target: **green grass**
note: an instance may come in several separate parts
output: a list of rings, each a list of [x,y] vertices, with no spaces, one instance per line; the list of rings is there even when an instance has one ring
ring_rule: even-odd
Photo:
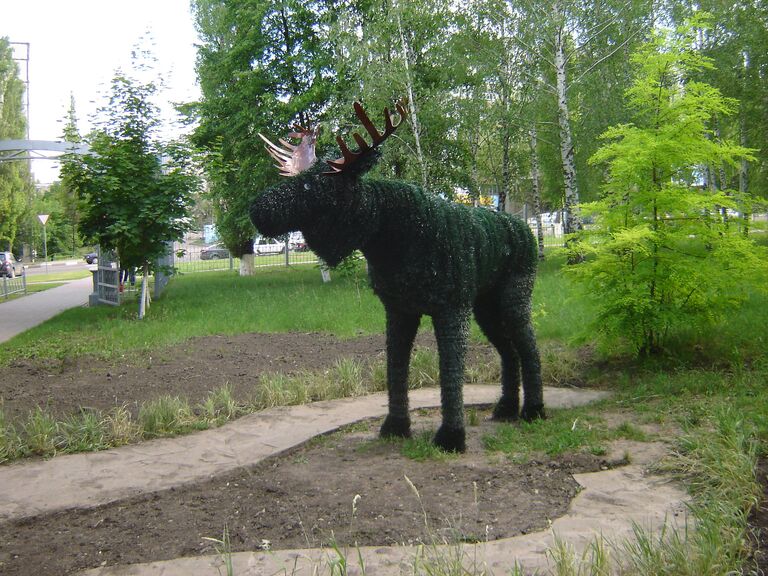
[[[455,459],[459,457],[457,453],[448,453],[444,452],[435,446],[432,441],[436,431],[434,430],[422,430],[413,436],[402,441],[401,453],[408,458],[418,461],[424,461],[428,460],[437,461],[444,461],[450,459]]]
[[[753,474],[758,456],[765,455],[768,436],[768,353],[768,299],[757,293],[740,309],[731,310],[720,324],[682,326],[668,336],[669,347],[661,357],[643,360],[622,356],[608,356],[593,348],[589,328],[594,311],[576,295],[568,277],[561,272],[563,257],[554,255],[541,265],[533,302],[534,320],[542,350],[543,370],[547,383],[566,385],[575,382],[611,389],[612,398],[586,408],[552,411],[546,421],[497,426],[484,440],[488,449],[524,463],[535,452],[555,455],[582,450],[601,455],[613,439],[650,440],[640,425],[653,424],[663,430],[682,430],[682,436],[670,438],[676,450],[664,469],[682,478],[694,497],[689,513],[698,530],[667,526],[662,538],[639,529],[632,540],[619,544],[628,559],[623,574],[735,574],[747,559],[749,540],[747,517],[756,504],[759,487]],[[135,306],[71,310],[5,344],[0,351],[0,366],[13,358],[75,356],[94,352],[103,357],[167,346],[195,336],[249,332],[318,331],[346,338],[385,331],[383,309],[361,276],[335,277],[324,285],[315,266],[265,271],[246,279],[229,272],[180,276],[172,280],[164,296],[153,303],[146,320],[137,321]],[[98,446],[105,442],[113,445],[217,425],[243,413],[267,407],[383,390],[385,379],[382,357],[365,364],[343,360],[326,373],[266,374],[249,399],[233,399],[230,390],[218,391],[198,407],[190,407],[184,399],[167,398],[145,406],[136,422],[124,408],[99,416],[87,411],[58,423],[41,407],[20,424],[6,421],[0,409],[0,461],[31,454],[46,455]],[[559,555],[558,574],[601,574],[605,543],[596,541],[593,552],[577,557],[564,547],[551,553]],[[411,387],[434,384],[438,379],[435,353],[416,351],[411,370]],[[427,432],[403,445],[410,458],[435,458]],[[468,381],[497,380],[497,368],[469,367]],[[615,422],[615,414],[626,414],[624,421]]]
[[[313,265],[293,268],[265,271],[251,277],[241,277],[235,272],[226,272],[180,276],[172,280],[162,298],[153,302],[145,320],[138,321],[135,303],[128,303],[118,308],[106,307],[70,309],[51,320],[20,335],[5,344],[0,351],[0,366],[17,357],[61,358],[91,353],[106,358],[127,352],[159,348],[184,341],[195,336],[257,332],[325,332],[347,339],[361,334],[380,333],[385,329],[383,308],[370,289],[351,279],[336,278],[326,285]]]
[[[600,412],[594,407],[567,410],[551,410],[547,419],[513,424],[502,423],[495,427],[494,433],[485,436],[483,440],[487,450],[506,454],[515,461],[526,462],[534,453],[544,453],[550,456],[556,456],[585,449],[593,454],[600,455],[604,454],[609,441],[619,436],[619,432],[609,428],[595,412]]]
[[[80,279],[92,276],[91,270],[81,269],[79,270],[69,270],[46,273],[27,275],[27,285],[48,282],[62,282]]]

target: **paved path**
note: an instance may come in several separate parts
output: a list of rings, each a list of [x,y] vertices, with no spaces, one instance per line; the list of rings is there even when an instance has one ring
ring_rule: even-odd
[[[18,463],[0,467],[0,521],[25,517],[68,508],[94,506],[138,494],[200,481],[241,467],[248,466],[303,443],[316,436],[363,419],[385,416],[387,408],[387,398],[383,393],[367,396],[271,409],[245,416],[218,428],[178,437],[156,440],[99,452],[64,455],[49,460]],[[602,397],[604,393],[597,391],[582,391],[560,388],[546,388],[545,395],[547,405],[554,408],[584,404]],[[465,386],[465,403],[470,404],[491,404],[498,399],[498,386]],[[410,404],[412,409],[439,405],[439,389],[433,388],[411,391]]]
[[[246,416],[217,429],[100,452],[61,456],[47,461],[25,462],[0,467],[0,520],[17,519],[68,508],[90,507],[139,494],[195,482],[241,467],[248,466],[354,421],[385,415],[387,402],[384,394],[273,409]],[[555,521],[552,530],[475,546],[465,545],[466,561],[498,574],[506,573],[518,560],[529,571],[546,565],[546,550],[554,544],[554,534],[581,550],[599,533],[611,538],[630,537],[634,524],[657,527],[680,512],[685,494],[665,479],[647,474],[644,466],[663,455],[664,446],[643,444],[617,446],[618,458],[629,452],[633,464],[618,469],[575,476],[584,489],[575,499],[567,515]],[[245,552],[232,555],[236,575],[278,574],[311,574],[330,559],[328,550],[289,550],[269,552]],[[106,566],[83,573],[90,576],[209,576],[216,573],[217,557],[207,556],[127,566]],[[410,572],[416,555],[433,554],[434,550],[405,547],[372,547],[360,549],[368,573],[386,576]],[[582,405],[605,396],[597,391],[546,388],[545,397],[549,407]],[[465,386],[466,404],[488,404],[495,401],[499,390],[494,386]],[[411,408],[439,406],[439,389],[412,390]],[[358,551],[349,551],[349,561],[356,562]]]
[[[25,331],[44,322],[65,310],[87,304],[89,295],[92,291],[93,283],[91,276],[83,279],[68,282],[64,285],[10,300],[0,303],[0,342],[4,342]]]

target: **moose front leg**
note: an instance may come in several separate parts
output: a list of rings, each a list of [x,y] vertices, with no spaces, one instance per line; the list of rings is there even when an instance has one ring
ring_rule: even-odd
[[[411,437],[410,422],[408,404],[408,377],[411,352],[420,321],[420,315],[403,313],[387,307],[386,312],[387,323],[386,330],[388,406],[388,414],[380,430],[381,437]]]
[[[469,309],[461,309],[433,317],[433,321],[439,354],[442,419],[442,424],[435,436],[434,443],[443,450],[453,452],[464,452],[466,448],[466,441],[464,421],[463,391],[464,367],[469,327]]]

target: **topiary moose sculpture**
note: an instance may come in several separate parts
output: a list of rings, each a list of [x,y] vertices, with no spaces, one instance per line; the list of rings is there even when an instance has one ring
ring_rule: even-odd
[[[297,146],[280,139],[281,147],[263,137],[282,174],[290,178],[262,192],[251,205],[250,216],[258,231],[271,237],[300,230],[311,250],[333,267],[357,249],[367,258],[371,286],[386,308],[387,379],[389,411],[379,433],[383,436],[410,436],[407,381],[411,351],[422,315],[431,315],[439,353],[442,421],[433,442],[443,450],[463,452],[466,448],[462,387],[470,316],[472,310],[483,332],[501,355],[502,394],[492,414],[495,419],[507,421],[544,417],[544,409],[539,356],[531,323],[531,299],[537,259],[536,243],[527,224],[509,215],[451,203],[408,183],[361,177],[373,166],[380,154],[376,148],[400,126],[407,113],[400,102],[396,106],[399,118],[395,125],[388,109],[384,109],[385,131],[380,134],[357,101],[354,111],[373,141],[370,145],[357,133],[352,134],[359,148],[352,152],[341,137],[336,137],[343,157],[317,163],[314,148],[317,132],[299,128],[289,136],[302,138]],[[524,394],[522,411],[519,402],[521,375]]]

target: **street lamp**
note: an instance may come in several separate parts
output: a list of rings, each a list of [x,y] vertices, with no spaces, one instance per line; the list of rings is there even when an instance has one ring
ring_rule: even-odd
[[[49,215],[47,214],[42,214],[38,215],[38,217],[43,227],[44,251],[44,255],[46,274],[48,273],[47,246],[46,225]]]

